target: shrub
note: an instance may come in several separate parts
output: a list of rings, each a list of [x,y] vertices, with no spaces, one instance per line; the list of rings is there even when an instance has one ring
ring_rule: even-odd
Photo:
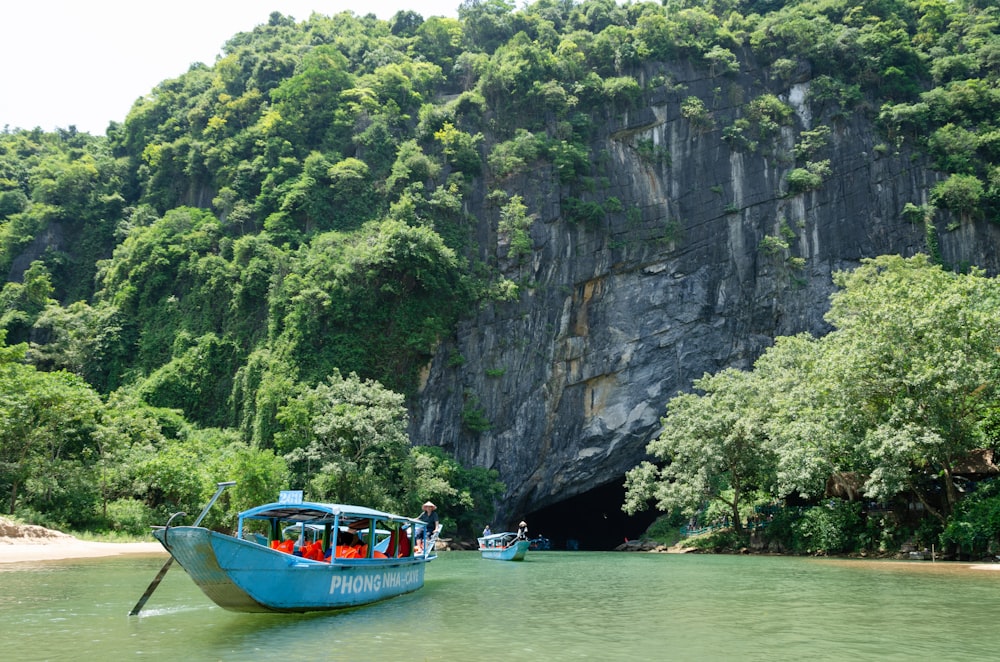
[[[961,553],[975,557],[983,556],[1000,541],[1000,482],[994,480],[983,484],[974,492],[961,501],[940,536],[942,546],[956,545]]]
[[[530,235],[530,227],[532,223],[532,217],[527,214],[527,209],[521,196],[515,195],[501,208],[498,229],[500,233],[508,236],[509,240],[508,258],[515,259],[530,254],[533,248],[533,242]]]
[[[147,532],[153,518],[152,512],[143,502],[129,498],[108,502],[106,510],[107,525],[111,530],[137,535],[141,535]]]
[[[976,177],[972,175],[953,174],[947,179],[935,185],[931,192],[931,200],[933,204],[960,213],[969,213],[975,211],[979,206],[985,192],[982,182]]]
[[[788,173],[786,180],[789,194],[798,194],[819,188],[822,184],[822,178],[815,174],[804,168],[796,168]]]
[[[603,81],[604,93],[610,102],[622,105],[630,105],[638,99],[641,93],[641,89],[637,81],[631,76],[608,78]]]
[[[650,539],[666,545],[675,545],[680,539],[680,527],[684,522],[686,518],[682,513],[678,512],[669,515],[663,515],[657,518],[646,530],[641,537],[643,539]]]
[[[590,164],[588,152],[584,146],[563,140],[554,143],[549,147],[548,152],[559,178],[560,183],[565,184],[572,183],[588,171]]]
[[[605,211],[603,206],[599,203],[592,201],[586,201],[576,198],[571,197],[563,201],[563,209],[567,220],[591,227],[596,227],[605,218]]]
[[[489,155],[487,160],[490,168],[497,177],[502,178],[526,170],[531,163],[538,159],[542,149],[542,141],[532,133],[524,129],[518,129],[514,137],[510,140],[495,145]]]
[[[713,128],[713,123],[710,113],[702,100],[698,97],[690,96],[681,101],[681,115],[689,120],[694,129],[700,131],[705,131]]]
[[[782,125],[789,124],[794,113],[791,107],[782,102],[778,97],[772,94],[765,94],[750,101],[747,105],[746,110],[748,119],[757,127],[757,138],[762,140],[771,138],[776,135]]]
[[[788,242],[779,237],[771,235],[768,235],[763,238],[757,247],[765,254],[768,255],[776,255],[790,248]]]
[[[465,430],[474,433],[484,432],[490,430],[492,426],[480,405],[479,399],[467,390],[464,395],[465,403],[462,413],[462,425]]]
[[[862,505],[857,502],[849,502],[838,499],[829,499],[822,504],[809,508],[804,512],[801,520],[794,525],[796,547],[805,552],[832,554],[855,551],[857,538],[863,527],[860,511]]]

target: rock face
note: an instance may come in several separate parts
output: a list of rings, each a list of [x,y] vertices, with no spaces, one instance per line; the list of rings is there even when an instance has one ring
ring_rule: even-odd
[[[729,367],[748,368],[775,337],[806,331],[819,335],[829,330],[824,320],[835,271],[852,269],[866,256],[928,252],[924,223],[902,217],[905,204],[927,205],[930,189],[941,177],[918,155],[888,146],[866,110],[811,103],[809,73],[789,83],[770,81],[758,70],[727,78],[679,66],[649,65],[643,84],[659,75],[666,82],[628,111],[609,112],[592,146],[595,186],[561,185],[555,172],[543,167],[527,175],[488,185],[523,197],[534,218],[530,259],[508,259],[506,237],[497,236],[497,210],[485,206],[471,210],[480,220],[480,245],[494,248],[482,256],[521,286],[519,300],[479,309],[436,354],[412,409],[411,434],[416,443],[445,446],[464,463],[496,469],[508,487],[496,521],[530,512],[616,480],[645,457],[646,444],[658,435],[667,400],[703,374]],[[1000,269],[1000,227],[985,222],[973,223],[938,212],[934,219],[940,256],[946,264],[975,264],[995,275]],[[771,93],[795,110],[788,123],[751,147],[726,136],[737,118],[748,117],[747,101]],[[804,161],[793,156],[803,132],[829,126],[828,143],[808,158],[830,161],[830,172],[818,188],[790,196],[787,175]],[[606,213],[600,222],[573,222],[567,209],[570,198],[603,204]],[[692,96],[702,99],[708,118],[684,117],[681,104]]]

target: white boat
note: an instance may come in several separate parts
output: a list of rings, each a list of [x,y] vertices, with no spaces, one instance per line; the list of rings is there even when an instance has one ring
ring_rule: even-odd
[[[523,561],[530,546],[530,540],[519,538],[516,533],[508,532],[502,532],[478,538],[479,548],[483,559],[510,561]]]

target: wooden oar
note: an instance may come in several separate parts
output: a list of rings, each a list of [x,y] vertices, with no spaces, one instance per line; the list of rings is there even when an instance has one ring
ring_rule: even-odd
[[[160,583],[173,562],[175,557],[171,556],[162,567],[139,600],[129,613],[130,617],[138,614]],[[211,507],[219,497],[224,490],[229,486],[236,485],[235,481],[217,483],[217,491],[205,507],[192,526],[198,526],[207,514]]]

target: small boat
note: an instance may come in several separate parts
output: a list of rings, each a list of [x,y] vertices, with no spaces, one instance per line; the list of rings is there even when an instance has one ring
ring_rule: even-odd
[[[277,502],[265,504],[239,513],[236,535],[228,535],[197,526],[167,526],[155,528],[153,534],[212,602],[228,610],[242,612],[299,612],[353,608],[412,592],[423,587],[426,564],[437,557],[434,551],[436,536],[426,532],[423,521],[360,506],[302,501],[302,491],[284,491]]]
[[[480,552],[484,559],[511,561],[522,561],[525,557],[531,541],[518,537],[517,533],[503,532],[478,538]]]
[[[532,550],[551,550],[551,540],[543,536],[539,536],[541,537],[534,538],[530,540],[529,549]]]

